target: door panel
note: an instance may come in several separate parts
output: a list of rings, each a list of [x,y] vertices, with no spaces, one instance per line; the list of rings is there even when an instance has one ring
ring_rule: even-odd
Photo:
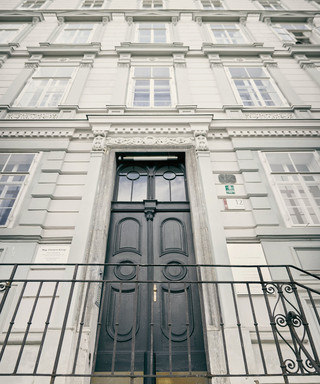
[[[104,279],[108,280],[102,305],[102,323],[97,354],[96,371],[130,371],[133,367],[135,371],[146,371],[146,360],[154,360],[156,372],[165,372],[172,371],[183,372],[192,370],[205,372],[206,366],[202,328],[200,297],[197,284],[197,273],[195,263],[189,205],[186,194],[184,168],[180,163],[160,165],[147,163],[134,165],[126,164],[119,167],[115,193],[116,202],[112,203],[112,213],[109,234]],[[148,367],[147,372],[152,372]]]

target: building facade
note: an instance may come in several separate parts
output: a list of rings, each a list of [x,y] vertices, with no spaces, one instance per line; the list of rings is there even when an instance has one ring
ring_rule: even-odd
[[[320,367],[320,152],[320,0],[1,0],[0,5],[0,265],[0,383],[180,384],[213,383],[238,384],[319,383]]]

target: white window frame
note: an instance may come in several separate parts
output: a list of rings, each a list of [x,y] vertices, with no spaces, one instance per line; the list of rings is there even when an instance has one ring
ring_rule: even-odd
[[[236,23],[208,23],[208,27],[214,42],[214,43],[219,44],[226,44],[224,45],[233,44],[244,44],[248,43],[248,40],[241,27],[240,24]],[[216,26],[215,30],[218,31],[223,31],[225,35],[224,37],[227,41],[223,43],[219,42],[213,31],[212,26]],[[232,39],[231,31],[237,31],[240,35],[243,41],[234,43]]]
[[[279,152],[271,151],[260,152],[260,156],[267,173],[270,184],[273,190],[278,204],[287,226],[292,227],[320,226],[320,206],[318,206],[308,187],[308,181],[304,181],[304,177],[314,177],[319,179],[319,183],[316,179],[309,185],[320,185],[320,160],[319,154],[315,151],[280,151]],[[281,155],[288,155],[291,161],[293,166],[291,170],[288,168],[282,171],[273,171],[267,157],[268,154]],[[287,186],[292,189],[288,192],[296,194],[289,199],[293,202],[298,200],[296,205],[290,205],[290,208],[296,209],[297,213],[302,214],[307,221],[303,223],[298,223],[294,222],[290,213],[289,208],[284,199],[280,190],[281,186]],[[318,167],[319,170],[313,171],[298,171],[292,158],[292,157],[298,154],[312,156],[312,159]],[[315,223],[310,214],[308,207],[313,210],[313,214],[318,222],[319,223]],[[288,178],[288,180],[279,181],[276,176]],[[308,199],[309,206],[305,203]],[[301,195],[301,191],[303,191],[304,195]]]
[[[77,71],[77,67],[73,66],[41,66],[34,72],[32,76],[28,81],[13,105],[16,107],[22,107],[29,108],[40,107],[47,108],[56,107],[61,104],[66,97]],[[51,91],[53,86],[54,88],[55,80],[68,79],[67,84],[65,85],[58,102],[51,105],[49,102],[55,94]],[[30,102],[26,104],[24,102],[24,98],[28,93],[33,94],[32,89],[36,87],[37,80],[46,80],[46,83],[43,88],[36,100],[34,104]],[[55,75],[55,72],[62,68],[72,68],[73,70],[70,76]],[[52,68],[52,76],[47,76],[41,75],[41,68]],[[46,97],[48,97],[47,101],[44,105],[43,103]],[[59,89],[59,83],[56,88]]]
[[[165,44],[169,42],[169,28],[168,23],[163,23],[157,22],[155,23],[143,22],[141,23],[137,23],[136,28],[136,34],[135,41],[138,43],[143,43],[145,42],[140,42],[140,31],[143,30],[150,30],[150,41],[145,43],[146,44],[152,43],[153,44]],[[165,27],[163,28],[159,28],[160,30],[164,30],[165,32],[165,41],[163,42],[158,43],[154,41],[155,39],[155,35],[154,31],[157,30],[156,26],[158,25],[162,25]],[[147,26],[151,26],[148,29]],[[142,27],[145,26],[144,28]]]
[[[255,107],[272,108],[282,106],[286,106],[288,105],[286,100],[279,89],[275,82],[265,68],[261,66],[255,65],[245,65],[241,66],[237,65],[238,66],[227,66],[227,74],[230,80],[231,85],[238,100],[240,104],[242,104],[246,107],[251,108]],[[255,84],[255,80],[261,80],[265,80],[269,80],[268,81],[273,89],[275,93],[279,99],[279,104],[267,105],[266,101],[264,100],[256,83]],[[252,100],[255,105],[245,105],[245,103],[241,96],[237,86],[233,80],[248,80],[252,90],[258,98],[256,100]],[[264,77],[245,77],[233,78],[230,69],[239,68],[247,70],[248,69],[257,68],[261,69],[264,73]],[[249,89],[246,85],[244,89]]]
[[[135,108],[144,108],[148,109],[153,108],[159,109],[164,108],[173,108],[176,104],[176,92],[174,78],[174,70],[172,65],[160,65],[156,66],[144,65],[139,65],[137,64],[130,68],[130,80],[128,96],[128,106]],[[157,80],[166,80],[168,79],[169,81],[170,101],[170,105],[164,106],[154,106],[154,96],[155,92],[154,81]],[[148,106],[140,106],[134,105],[134,99],[136,87],[136,80],[148,80],[150,85],[149,90],[150,98],[150,102]],[[151,68],[151,72],[155,68],[162,68],[160,67],[168,68],[169,72],[169,78],[164,78],[144,77],[135,77],[135,72],[134,74],[136,68]]]
[[[280,0],[258,0],[258,2],[263,9],[268,10],[272,10],[279,11],[287,9],[283,6],[283,5]],[[272,9],[268,9],[264,7],[267,6],[271,8]],[[280,7],[279,9],[277,6],[278,4]]]
[[[201,8],[204,9],[211,10],[209,9],[216,10],[224,10],[225,8],[225,7],[222,0],[199,0],[200,2]],[[207,3],[208,5],[208,7],[205,6],[204,3]]]
[[[105,0],[82,0],[82,2],[80,8],[83,9],[102,9],[104,6]],[[89,6],[85,6],[85,5],[87,2]],[[99,6],[95,6],[96,2]]]
[[[310,41],[311,30],[306,24],[302,23],[276,23],[278,24],[273,24],[273,29],[282,42],[287,43],[294,43],[294,44],[298,41],[297,36],[294,35],[294,32],[308,33],[310,35],[305,35],[305,39],[307,39]],[[300,27],[303,26],[302,28]]]
[[[143,9],[164,9],[165,7],[165,0],[140,0],[140,8]],[[155,6],[160,3],[161,3],[162,6],[161,7]],[[148,4],[150,4],[150,6],[145,6]]]
[[[54,43],[59,44],[87,44],[91,42],[96,28],[96,23],[79,23],[75,22],[73,23],[66,23],[63,27],[63,28],[58,34],[54,40]],[[79,37],[79,36],[83,30],[86,31],[86,30],[90,30],[90,32],[87,37],[86,41],[80,42],[76,42]],[[63,35],[66,31],[75,31],[75,32],[74,36],[70,39],[63,39]],[[91,26],[91,28],[88,27]]]
[[[1,31],[13,30],[12,37],[11,37],[8,38],[3,41],[2,42],[0,37],[0,45],[1,44],[8,44],[12,42],[17,38],[21,31],[25,26],[25,24],[15,23],[2,23],[4,24],[0,24],[0,35],[1,37]]]
[[[47,1],[48,0],[22,0],[24,1],[20,4],[19,9],[40,9],[44,7],[46,5]],[[36,5],[40,4],[39,5],[39,6]]]
[[[9,185],[13,185],[21,186],[15,198],[11,198],[14,200],[9,213],[6,220],[4,224],[0,224],[0,227],[9,227],[13,220],[15,213],[19,210],[25,191],[30,179],[30,175],[32,174],[37,162],[38,157],[38,153],[19,153],[1,152],[0,155],[7,155],[9,156],[4,166],[0,171],[0,176],[7,176],[13,179],[18,176],[24,176],[24,180],[18,181],[10,180],[9,182],[1,181],[0,182],[1,185],[5,185],[4,189],[0,195],[1,198],[0,201],[4,200],[5,198],[3,194],[7,189]],[[4,169],[12,157],[19,155],[27,155],[34,156],[27,171],[18,171],[16,168],[8,172]]]

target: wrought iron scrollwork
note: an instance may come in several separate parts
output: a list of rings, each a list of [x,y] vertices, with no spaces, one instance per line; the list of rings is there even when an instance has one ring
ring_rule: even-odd
[[[2,281],[1,283],[0,281],[0,292],[4,292],[5,291],[11,287],[11,283],[10,282],[6,282]]]
[[[296,297],[296,288],[294,283],[269,283],[264,285],[264,289],[268,295],[275,295],[276,299],[270,318],[270,323],[277,335],[284,343],[288,348],[285,352],[281,347],[282,353],[286,356],[291,353],[291,356],[283,360],[283,367],[287,374],[320,374],[320,362],[316,351],[313,342],[309,329],[309,325],[304,316],[304,312],[300,302]],[[288,336],[288,330],[290,336]]]

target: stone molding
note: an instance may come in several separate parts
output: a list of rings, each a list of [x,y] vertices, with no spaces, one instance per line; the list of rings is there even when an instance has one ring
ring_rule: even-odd
[[[72,137],[74,132],[73,131],[67,131],[55,129],[56,130],[41,130],[33,129],[35,130],[17,129],[13,129],[9,130],[0,130],[0,137],[7,138],[43,138],[41,137],[50,138],[65,138]]]
[[[159,136],[160,137],[152,136],[147,136],[145,137],[134,137],[130,138],[124,137],[107,137],[105,140],[106,146],[111,146],[109,145],[115,146],[119,145],[120,146],[128,145],[133,146],[148,146],[157,145],[161,146],[161,145],[165,146],[170,145],[195,145],[195,139],[191,137],[171,137],[165,136],[167,137]]]
[[[247,119],[294,119],[295,117],[296,116],[292,113],[244,113],[244,117]]]
[[[271,129],[265,128],[267,129],[261,129],[247,130],[243,129],[231,130],[233,129],[228,130],[228,136],[231,137],[320,137],[320,130],[303,130],[285,129],[287,130],[281,129]]]
[[[57,119],[59,115],[58,113],[26,113],[20,112],[22,113],[8,113],[5,118],[9,120],[36,120],[53,119]]]

